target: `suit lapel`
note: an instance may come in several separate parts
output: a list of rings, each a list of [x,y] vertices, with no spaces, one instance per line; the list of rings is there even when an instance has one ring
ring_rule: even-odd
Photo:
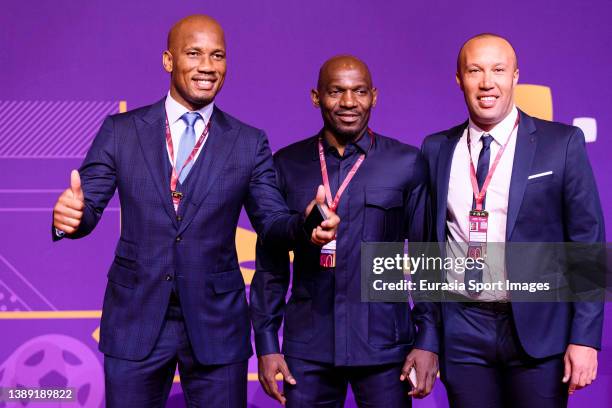
[[[170,192],[170,181],[167,169],[168,157],[167,149],[165,139],[165,98],[155,104],[140,118],[135,118],[135,124],[141,149],[153,181],[157,189],[163,204],[164,209],[172,220],[175,226],[178,227],[175,211],[172,202]]]
[[[449,183],[452,160],[456,146],[468,122],[465,123],[455,128],[455,130],[448,135],[447,139],[442,142],[440,147],[437,165],[437,195],[436,219],[437,233],[437,237],[440,242],[445,242],[446,217]]]
[[[506,240],[508,241],[511,236],[522,202],[528,178],[529,173],[531,169],[537,143],[535,135],[536,127],[532,118],[519,110],[520,120],[517,135],[516,145],[513,163],[513,167],[509,191],[508,210],[506,229]]]
[[[191,196],[188,200],[183,220],[179,229],[179,234],[183,232],[191,222],[199,209],[201,203],[206,197],[217,180],[236,142],[238,136],[238,132],[236,128],[232,127],[224,113],[215,106],[211,120],[211,126],[209,135],[203,150],[197,160],[202,160],[201,165],[197,179],[189,182],[193,182]]]

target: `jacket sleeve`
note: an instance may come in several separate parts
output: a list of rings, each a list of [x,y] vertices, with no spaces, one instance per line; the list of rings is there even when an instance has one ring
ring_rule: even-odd
[[[117,185],[117,176],[115,162],[116,147],[114,121],[110,115],[104,121],[93,142],[79,171],[85,202],[82,221],[76,232],[72,234],[64,234],[63,238],[76,239],[81,238],[91,233],[99,221],[107,204],[113,196]],[[62,238],[55,233],[55,229],[51,228],[54,241]]]
[[[250,312],[254,330],[256,351],[258,356],[280,352],[278,333],[282,323],[286,304],[285,300],[288,289],[290,277],[290,263],[288,249],[282,245],[278,245],[258,239],[256,247],[256,271],[250,287]],[[282,174],[277,170],[277,181],[280,189],[284,191]]]
[[[409,243],[424,243],[419,245],[429,255],[432,249],[438,246],[428,244],[433,238],[433,221],[427,166],[423,157],[420,153],[416,159],[413,171],[415,182],[409,197],[406,208],[407,213],[405,218],[407,222],[405,229]],[[413,318],[417,329],[415,348],[439,353],[440,315],[440,304],[433,299],[428,299],[417,291],[413,297],[414,305],[412,311]],[[413,281],[418,281],[421,277],[418,271],[412,276]]]
[[[577,301],[573,303],[574,314],[572,320],[569,343],[592,347],[597,349],[601,348],[601,341],[603,325],[603,287],[598,282],[605,284],[605,259],[601,262],[593,261],[595,259],[601,259],[601,254],[605,257],[604,246],[605,236],[603,216],[597,188],[585,147],[584,135],[579,128],[573,128],[573,132],[569,138],[567,146],[563,188],[566,237],[566,241],[570,243],[591,244],[586,246],[580,245],[578,247],[586,248],[590,252],[596,251],[595,257],[582,255],[570,262],[580,261],[579,265],[570,270],[578,274],[571,277],[580,283],[590,282],[591,289],[599,290],[602,295],[599,301],[592,298],[588,301]],[[572,289],[579,291],[578,296],[585,294],[585,286]],[[599,287],[594,288],[593,283]]]
[[[269,244],[284,245],[287,249],[295,246],[296,242],[300,242],[306,239],[303,229],[303,214],[291,214],[282,196],[278,186],[271,152],[265,135],[262,131],[258,138],[257,150],[245,205],[246,212],[256,232],[264,243]]]
[[[265,244],[258,239],[256,251],[256,271],[250,287],[250,312],[254,330],[256,351],[258,356],[275,353],[280,353],[278,334],[283,319],[285,307],[285,299],[289,284],[289,256],[287,251],[278,246]]]

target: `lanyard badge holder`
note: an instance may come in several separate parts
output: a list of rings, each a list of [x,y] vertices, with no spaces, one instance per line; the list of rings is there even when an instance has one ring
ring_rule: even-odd
[[[469,214],[469,243],[467,257],[474,259],[486,258],[487,233],[488,229],[488,212],[484,210],[472,210]]]
[[[320,257],[320,266],[324,268],[335,268],[336,264],[336,239],[328,243],[321,248]]]
[[[505,143],[500,149],[493,162],[486,177],[481,189],[479,189],[476,173],[471,155],[471,142],[469,128],[467,134],[467,144],[469,157],[470,173],[470,178],[473,191],[474,200],[477,207],[469,212],[469,241],[467,254],[467,258],[478,259],[486,258],[488,223],[489,212],[483,209],[483,205],[488,187],[495,171],[510,140],[510,137],[518,125],[519,121],[518,115],[516,121]]]
[[[170,184],[171,197],[175,211],[177,211],[180,203],[184,195],[183,193],[177,190],[177,186],[180,174],[189,163],[193,161],[198,152],[206,140],[208,136],[211,123],[211,120],[209,120],[198,140],[194,146],[190,154],[185,161],[181,168],[177,171],[176,167],[173,163]],[[166,139],[167,147],[170,157],[174,158],[174,151],[168,119],[166,115]]]
[[[325,158],[324,150],[321,136],[319,136],[318,143],[318,147],[323,183],[325,191],[326,199],[329,208],[332,212],[336,212],[341,196],[365,159],[365,154],[361,154],[341,184],[335,196],[332,201],[331,191]],[[336,268],[336,239],[334,239],[321,248],[320,257],[320,266],[323,268]],[[368,127],[367,132],[370,137],[371,141],[368,151],[372,147],[374,140],[374,134]]]

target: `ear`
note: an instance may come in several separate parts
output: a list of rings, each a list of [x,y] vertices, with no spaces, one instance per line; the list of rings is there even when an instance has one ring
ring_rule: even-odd
[[[312,89],[311,92],[311,100],[313,104],[314,107],[319,108],[320,108],[320,101],[319,94],[318,90],[314,89]]]
[[[371,107],[375,107],[377,102],[378,93],[378,89],[376,88],[372,88],[372,93],[373,97]]]
[[[164,69],[167,73],[171,73],[173,70],[173,57],[170,51],[166,49],[163,53],[162,62]]]
[[[459,86],[462,91],[464,91],[462,81],[459,72],[456,72],[456,77],[455,77],[457,85]]]
[[[518,82],[519,78],[519,70],[518,68],[514,71],[513,76],[513,85],[516,86]]]

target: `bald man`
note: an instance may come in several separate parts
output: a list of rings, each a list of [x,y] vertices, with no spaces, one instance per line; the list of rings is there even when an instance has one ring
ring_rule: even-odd
[[[160,407],[165,405],[173,380],[177,364],[187,405],[191,407],[246,407],[247,361],[251,355],[250,328],[244,282],[236,256],[235,231],[243,205],[261,240],[286,245],[297,240],[308,241],[299,214],[290,214],[277,188],[271,153],[264,133],[237,120],[216,107],[213,101],[223,85],[226,72],[226,50],[223,29],[213,18],[195,14],[180,21],[169,31],[167,49],[163,54],[163,67],[170,75],[170,92],[157,103],[123,114],[108,117],[104,122],[79,171],[73,171],[70,188],[61,195],[54,209],[54,238],[80,238],[89,234],[97,224],[107,203],[118,189],[121,206],[121,234],[109,272],[101,322],[100,349],[105,354],[106,407]],[[338,219],[333,217],[311,232],[312,243],[322,244],[332,239]],[[315,196],[315,185],[309,195]]]
[[[548,255],[538,246],[513,243],[580,243],[595,244],[604,240],[604,226],[598,192],[586,153],[583,133],[578,128],[534,118],[515,108],[514,92],[519,76],[516,53],[508,40],[493,34],[482,34],[469,39],[458,54],[456,78],[466,102],[469,119],[460,125],[427,137],[423,143],[422,151],[428,163],[431,187],[435,202],[437,240],[444,243],[447,256],[466,257],[466,250],[484,248],[488,254],[485,269],[470,268],[463,272],[447,271],[446,280],[459,288],[445,295],[446,302],[441,303],[441,377],[447,389],[451,408],[507,407],[565,408],[569,395],[594,381],[597,369],[597,352],[601,344],[603,304],[599,302],[522,302],[520,292],[511,293],[502,288],[478,290],[477,285],[509,280],[515,282],[538,282],[547,276],[559,277],[568,274],[567,270],[558,271],[560,258],[551,263],[538,263]]]
[[[322,248],[303,245],[296,247],[291,280],[288,252],[259,241],[257,248],[257,265],[250,292],[251,308],[259,366],[259,380],[268,395],[289,407],[343,407],[349,383],[359,406],[392,408],[411,406],[410,395],[421,398],[431,392],[437,371],[437,345],[428,334],[435,333],[426,305],[419,305],[412,312],[408,303],[368,303],[361,300],[361,242],[402,242],[406,239],[421,242],[427,239],[428,190],[426,168],[418,149],[372,131],[368,126],[371,110],[375,106],[378,94],[366,64],[352,56],[337,56],[325,62],[320,70],[317,87],[311,91],[312,104],[321,111],[324,126],[317,134],[280,150],[275,155],[277,181],[289,207],[296,212],[309,202],[307,193],[323,181],[329,206],[343,219],[334,242]],[[416,369],[417,387],[411,390],[406,377],[413,365]],[[283,392],[279,390],[275,377],[278,372],[284,376]],[[284,321],[282,354],[279,344],[278,330]],[[290,302],[284,303],[290,280],[292,284]]]

